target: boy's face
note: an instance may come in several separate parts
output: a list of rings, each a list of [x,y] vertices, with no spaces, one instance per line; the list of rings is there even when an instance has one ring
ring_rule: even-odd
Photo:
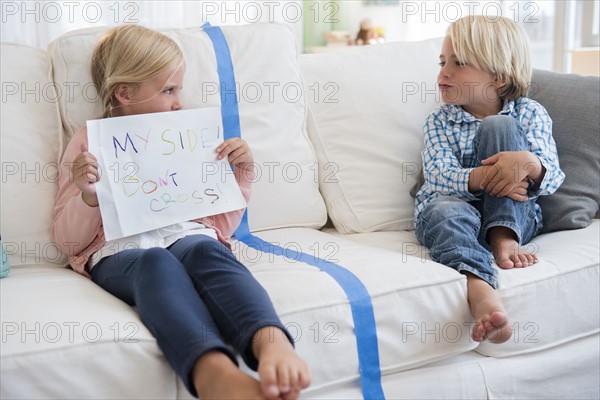
[[[129,86],[124,92],[119,88],[120,93],[117,97],[121,105],[115,109],[117,115],[130,115],[178,110],[182,108],[181,98],[180,98],[184,73],[184,67],[180,67],[171,78],[172,70],[167,70],[144,82],[134,87]]]
[[[466,111],[479,118],[488,115],[496,114],[502,109],[502,102],[498,95],[498,88],[502,86],[496,79],[495,75],[491,73],[477,69],[471,65],[465,64],[461,64],[455,55],[451,39],[447,36],[443,42],[440,58],[440,64],[441,68],[437,79],[443,101],[448,104],[463,106]]]

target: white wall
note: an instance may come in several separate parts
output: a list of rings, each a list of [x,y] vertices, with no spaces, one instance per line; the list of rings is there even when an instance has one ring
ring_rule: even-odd
[[[62,34],[75,29],[98,26],[109,26],[127,23],[137,23],[153,28],[200,26],[205,22],[217,25],[243,24],[261,22],[279,22],[291,25],[302,48],[303,31],[302,10],[303,5],[301,0],[255,1],[247,0],[225,1],[210,0],[206,1],[132,1],[128,0],[92,1],[40,1],[2,0],[0,5],[2,22],[0,26],[0,39],[5,42],[15,42],[45,49],[50,42]]]
[[[461,0],[411,1],[402,0],[390,5],[370,5],[361,0],[339,0],[334,3],[339,7],[337,14],[339,21],[333,29],[351,32],[351,38],[355,37],[362,19],[369,18],[375,27],[384,27],[386,41],[415,41],[444,36],[447,27],[459,18],[472,14],[483,14],[491,17],[502,16],[510,18],[523,26],[530,37],[534,67],[551,70],[553,66],[555,15],[555,2],[551,1],[482,0],[466,1]]]

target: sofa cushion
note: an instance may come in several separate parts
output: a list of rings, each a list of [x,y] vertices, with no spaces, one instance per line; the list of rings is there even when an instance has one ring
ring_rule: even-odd
[[[560,74],[548,71],[534,70],[530,96],[542,104],[547,110],[553,121],[553,135],[557,145],[561,168],[566,176],[564,182],[553,195],[541,197],[538,202],[542,208],[543,216],[544,232],[582,228],[588,226],[595,215],[598,216],[600,200],[600,79],[596,77],[586,77],[575,75]]]
[[[555,232],[541,235],[528,244],[526,248],[540,256],[540,262],[533,267],[506,270],[498,269],[499,292],[509,315],[510,322],[514,332],[513,337],[504,344],[481,343],[476,350],[485,355],[497,357],[504,357],[528,353],[556,346],[598,333],[600,329],[600,317],[597,310],[600,299],[600,254],[597,247],[600,242],[600,220],[595,219],[587,228],[574,231]],[[424,261],[430,259],[428,250],[419,244],[413,232],[377,232],[347,235],[342,235],[329,228],[327,233],[365,245],[376,246],[389,251],[401,252],[407,258],[413,257]]]
[[[239,242],[234,242],[234,250],[239,260],[246,265],[269,294],[278,314],[296,341],[296,350],[311,365],[313,380],[310,389],[317,391],[344,382],[355,382],[359,377],[359,369],[355,328],[347,295],[333,278],[319,269],[297,261],[294,250],[338,264],[353,273],[364,285],[371,297],[376,324],[380,364],[382,376],[409,369],[472,350],[476,345],[469,336],[471,316],[466,299],[466,282],[460,274],[437,263],[360,244],[315,230],[302,228],[290,228],[259,232],[256,236],[290,250],[286,257],[260,253]]]
[[[22,45],[1,43],[1,55],[2,105],[0,109],[0,130],[2,170],[2,181],[0,219],[2,238],[11,266],[40,263],[57,266],[64,264],[65,260],[51,238],[50,233],[59,172],[57,163],[60,155],[62,132],[57,101],[58,97],[52,80],[50,63],[46,51]]]
[[[411,192],[417,184],[421,168],[420,152],[423,148],[422,127],[427,116],[440,101],[436,81],[438,70],[440,39],[417,42],[402,42],[357,48],[342,52],[304,55],[300,57],[310,111],[308,130],[320,164],[320,187],[326,202],[328,213],[335,227],[343,233],[409,229],[413,228],[414,198]]]
[[[131,307],[105,291],[88,279],[67,268],[48,268],[44,266],[24,266],[13,270],[9,278],[0,280],[0,314],[2,318],[2,357],[0,365],[1,376],[0,397],[14,399],[101,398],[105,399],[176,398],[177,378],[159,349],[154,338]]]
[[[305,103],[294,35],[289,27],[276,24],[253,24],[251,25],[222,27],[231,52],[237,86],[242,136],[249,143],[255,158],[256,176],[249,208],[250,227],[253,231],[290,226],[320,227],[326,222],[326,212],[316,177],[316,158],[307,139],[305,124]],[[49,49],[54,68],[55,80],[65,94],[70,94],[59,99],[67,136],[69,137],[89,119],[95,118],[100,112],[97,94],[91,82],[90,65],[91,55],[95,44],[108,28],[90,28],[67,33],[50,44]],[[182,98],[185,109],[220,105],[219,80],[214,48],[208,36],[201,28],[165,29],[161,31],[174,39],[181,46],[186,62],[186,72],[183,85]]]

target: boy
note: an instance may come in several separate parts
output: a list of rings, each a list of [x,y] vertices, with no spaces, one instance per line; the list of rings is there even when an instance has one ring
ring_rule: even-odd
[[[425,182],[416,197],[415,219],[417,239],[430,249],[432,259],[466,274],[468,299],[475,322],[471,337],[477,341],[488,340],[497,343],[506,342],[512,335],[507,314],[497,293],[496,271],[491,264],[495,261],[503,269],[529,267],[538,261],[537,256],[521,247],[539,233],[542,226],[541,208],[534,202],[539,195],[551,195],[564,180],[551,131],[552,122],[542,105],[526,97],[531,76],[529,49],[526,35],[514,22],[506,18],[489,18],[482,16],[467,16],[450,25],[442,46],[438,82],[444,104],[429,115],[424,127],[425,147],[422,153]]]

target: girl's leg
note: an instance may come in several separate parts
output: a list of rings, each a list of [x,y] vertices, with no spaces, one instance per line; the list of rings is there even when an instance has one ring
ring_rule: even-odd
[[[224,340],[234,346],[249,367],[259,372],[265,396],[276,398],[282,393],[288,393],[287,398],[295,398],[299,390],[309,385],[310,379],[308,367],[295,353],[293,347],[293,339],[281,322],[264,288],[257,282],[248,269],[237,260],[232,252],[220,242],[210,237],[202,235],[193,235],[182,238],[168,249],[182,262],[191,277],[197,292],[210,311],[216,324],[215,328],[222,333]]]
[[[446,196],[441,196],[432,200],[419,215],[416,226],[416,234],[419,241],[430,249],[431,258],[435,261],[453,268],[467,276],[467,293],[469,303],[475,322],[472,332],[472,339],[479,341],[486,339],[498,342],[505,341],[511,336],[511,332],[506,312],[495,290],[497,285],[496,272],[492,265],[493,260],[489,251],[478,242],[481,220],[481,216],[477,209],[468,203],[457,198]]]
[[[128,304],[136,306],[141,319],[156,338],[158,344],[170,364],[182,379],[190,393],[197,395],[191,373],[198,359],[208,354],[217,354],[238,371],[235,357],[222,340],[218,332],[213,328],[215,324],[206,306],[199,297],[185,269],[177,259],[166,249],[153,248],[145,250],[126,250],[101,260],[92,270],[93,281]]]
[[[521,245],[528,243],[535,234],[537,229],[535,214],[535,200],[520,202],[507,198],[497,198],[484,193],[482,202],[476,206],[482,214],[482,230],[480,239],[484,245],[488,244],[494,255],[497,264],[502,268],[525,267],[532,265],[537,261],[537,257],[524,249]],[[528,151],[527,137],[515,119],[510,116],[492,116],[484,119],[481,124],[476,138],[477,160],[481,161],[501,151]]]

